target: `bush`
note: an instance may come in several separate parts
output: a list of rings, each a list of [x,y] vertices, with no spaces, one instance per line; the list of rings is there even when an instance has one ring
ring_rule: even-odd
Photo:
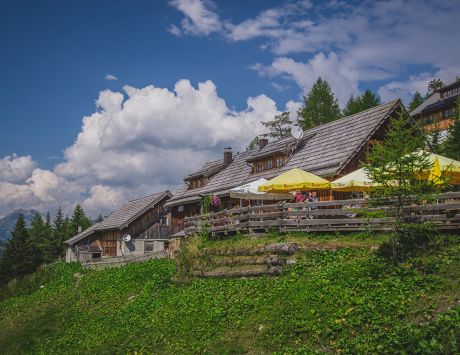
[[[378,255],[388,258],[396,258],[396,261],[401,261],[406,259],[406,258],[415,256],[428,249],[435,243],[433,243],[436,237],[437,231],[433,224],[429,223],[425,223],[415,224],[407,223],[405,224],[400,224],[389,239],[387,242],[382,243],[378,250]]]

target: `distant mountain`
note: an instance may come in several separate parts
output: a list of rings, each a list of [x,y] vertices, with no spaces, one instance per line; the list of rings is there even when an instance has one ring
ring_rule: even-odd
[[[18,209],[12,213],[1,218],[0,219],[0,241],[4,241],[10,239],[10,233],[13,229],[20,214],[23,214],[27,225],[29,225],[34,215],[39,212],[35,210],[28,210]]]

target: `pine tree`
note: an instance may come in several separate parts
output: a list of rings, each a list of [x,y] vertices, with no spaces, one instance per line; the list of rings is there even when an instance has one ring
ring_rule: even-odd
[[[456,113],[455,117],[454,122],[450,127],[448,131],[448,137],[444,145],[443,153],[448,157],[456,160],[460,160],[460,97],[456,104]]]
[[[11,238],[8,240],[4,254],[1,259],[0,264],[0,283],[4,283],[16,277],[19,277],[34,271],[36,268],[36,261],[34,248],[29,236],[29,235],[25,222],[23,214],[19,215],[19,216],[14,229],[11,234]]]
[[[96,223],[99,223],[103,221],[103,219],[104,219],[102,214],[100,213],[97,219],[96,218]]]
[[[62,229],[64,233],[64,240],[66,240],[70,238],[76,234],[72,234],[71,221],[68,215],[65,216],[67,217],[65,217]]]
[[[380,97],[370,90],[366,89],[363,94],[357,97],[351,96],[345,107],[343,111],[343,115],[346,116],[352,115],[368,109],[380,105]]]
[[[47,238],[47,230],[46,225],[42,218],[40,214],[37,213],[33,216],[30,227],[28,231],[29,236],[35,256],[35,261],[33,262],[37,265],[41,264],[44,260],[44,254],[46,254]]]
[[[361,106],[361,110],[363,111],[376,106],[380,105],[381,101],[380,102],[380,97],[369,89],[366,89],[363,93],[360,98]]]
[[[440,143],[441,145],[440,138],[440,131],[438,130],[436,130],[431,134],[430,139],[431,147],[433,148],[434,152],[441,153],[439,149],[440,149]]]
[[[71,235],[76,235],[78,232],[80,226],[82,231],[86,229],[91,226],[91,221],[86,215],[83,209],[80,204],[77,204],[73,212],[72,219],[71,217],[70,224],[70,231]]]
[[[422,96],[419,91],[416,91],[413,97],[411,102],[410,102],[408,107],[409,111],[410,112],[411,112],[416,108],[422,104],[424,100]]]
[[[318,79],[314,84],[306,97],[304,97],[304,102],[303,107],[301,107],[298,113],[299,117],[298,121],[298,125],[304,130],[315,127],[319,125],[333,121],[341,117],[340,109],[337,101],[327,81],[318,78]]]
[[[349,116],[354,114],[360,112],[360,106],[359,97],[356,98],[352,95],[349,99],[343,111],[343,115],[345,116]]]
[[[263,126],[269,129],[269,133],[264,134],[263,136],[272,138],[277,139],[287,137],[292,135],[291,131],[292,129],[292,123],[293,123],[290,119],[290,112],[284,112],[275,116],[273,120],[269,121],[261,121]]]
[[[445,85],[445,83],[440,79],[433,79],[428,83],[427,88],[427,96],[431,95],[432,94],[436,91],[444,87]]]
[[[371,190],[370,205],[379,205],[392,206],[392,214],[395,219],[389,240],[381,249],[386,255],[390,254],[394,261],[398,261],[422,248],[426,248],[433,233],[431,224],[423,224],[415,217],[411,206],[424,202],[438,192],[442,184],[437,185],[431,181],[418,179],[423,173],[430,170],[432,165],[428,158],[429,153],[425,152],[426,138],[421,134],[416,126],[408,123],[403,112],[397,117],[391,120],[386,138],[383,144],[375,146],[368,156],[369,163],[365,165],[369,177],[380,185]]]
[[[67,229],[69,228],[66,226],[61,207],[59,207],[53,222],[53,232],[52,237],[49,244],[49,255],[52,260],[63,256],[65,249],[64,241],[69,237]]]

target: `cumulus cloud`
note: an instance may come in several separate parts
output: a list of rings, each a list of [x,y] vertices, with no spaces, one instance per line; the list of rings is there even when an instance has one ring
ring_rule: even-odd
[[[83,127],[74,144],[65,151],[65,162],[58,165],[55,170],[58,174],[69,178],[76,177],[84,179],[91,177],[98,182],[136,186],[150,179],[158,183],[167,184],[172,181],[176,182],[190,170],[208,159],[227,145],[231,145],[240,150],[256,134],[261,133],[260,121],[270,119],[278,112],[274,101],[264,95],[247,99],[247,109],[237,112],[229,108],[223,99],[218,96],[215,85],[210,81],[199,83],[197,88],[193,87],[188,80],[179,80],[172,91],[150,85],[140,89],[128,86],[123,87],[127,98],[120,93],[106,90],[100,93],[97,103],[99,111],[83,119]]]
[[[111,74],[107,74],[105,77],[105,80],[110,81],[115,81],[119,79],[115,76],[116,75]]]
[[[179,10],[185,16],[181,22],[181,29],[174,25],[169,28],[170,32],[176,35],[180,35],[182,32],[194,35],[208,35],[212,33],[219,32],[223,27],[218,15],[214,11],[215,5],[209,0],[171,0],[170,4]]]
[[[323,53],[318,54],[305,63],[296,61],[287,57],[278,57],[270,65],[266,66],[258,64],[251,67],[261,75],[270,76],[275,76],[280,75],[287,79],[293,80],[303,89],[304,93],[308,92],[319,76],[328,81],[337,97],[341,106],[345,104],[351,94],[358,94],[358,81],[353,71],[348,68],[339,59],[336,53],[332,52],[327,55]]]
[[[382,100],[387,101],[397,97],[401,98],[402,101],[407,104],[412,100],[413,94],[417,91],[424,95],[425,95],[429,81],[433,79],[433,77],[439,78],[446,83],[450,83],[454,77],[460,73],[460,66],[458,69],[450,68],[447,70],[440,70],[434,73],[427,72],[416,75],[409,76],[408,80],[402,81],[392,81],[379,88],[378,93],[382,99]]]
[[[306,2],[288,2],[281,6],[266,9],[254,16],[235,23],[228,19],[221,20],[222,25],[217,30],[223,39],[233,42],[247,41],[257,39],[263,43],[258,45],[261,49],[271,51],[274,56],[271,73],[298,82],[302,93],[311,86],[311,75],[319,75],[322,71],[320,66],[335,63],[341,67],[332,71],[340,76],[333,85],[343,105],[343,97],[355,93],[358,86],[365,87],[370,82],[381,82],[381,91],[383,99],[393,99],[399,96],[406,98],[411,94],[408,90],[416,86],[408,68],[417,64],[432,77],[439,72],[456,72],[445,81],[451,82],[459,72],[460,47],[452,44],[458,41],[457,19],[459,14],[458,2],[454,0],[445,0],[440,4],[427,0],[390,0],[374,2],[365,1],[351,5],[344,1],[333,0],[313,4]],[[306,73],[307,79],[297,76],[293,71]],[[286,71],[276,67],[282,63],[286,66]],[[200,35],[209,35],[202,31]],[[343,94],[346,88],[349,94]]]
[[[0,182],[18,182],[25,181],[30,175],[33,170],[36,166],[36,163],[33,161],[31,156],[18,156],[15,154],[0,159]]]
[[[6,214],[17,208],[32,208],[43,211],[51,208],[53,210],[60,205],[68,212],[75,202],[79,200],[82,190],[78,183],[73,183],[63,178],[48,170],[44,170],[39,168],[34,168],[25,182],[17,181],[13,183],[5,181],[0,181],[0,215]]]
[[[270,120],[280,112],[272,99],[264,95],[247,98],[247,108],[235,111],[218,95],[216,86],[210,81],[200,83],[195,87],[187,80],[179,80],[171,90],[150,85],[142,88],[125,86],[122,93],[109,90],[100,92],[94,113],[83,118],[81,130],[74,143],[64,151],[64,161],[56,165],[52,171],[35,167],[12,182],[0,182],[0,215],[18,207],[32,207],[44,211],[61,205],[70,207],[79,201],[92,216],[110,211],[126,200],[168,189],[174,190],[185,176],[208,160],[222,157],[224,147],[233,146],[235,153],[242,150],[254,136],[265,132],[260,122]],[[2,160],[9,161],[12,157],[7,157]]]

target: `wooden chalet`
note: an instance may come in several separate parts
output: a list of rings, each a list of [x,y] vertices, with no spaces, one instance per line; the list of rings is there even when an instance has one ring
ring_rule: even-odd
[[[173,196],[169,191],[165,191],[130,201],[113,212],[101,222],[97,223],[66,241],[67,247],[66,262],[77,261],[89,261],[100,258],[139,255],[164,250],[167,246],[167,242],[170,236],[170,230],[167,224],[167,216],[163,205]],[[123,236],[130,235],[129,241],[123,241]]]
[[[459,80],[438,90],[433,93],[420,105],[410,113],[413,118],[422,125],[425,131],[429,133],[439,132],[441,141],[446,140],[449,127],[454,123],[456,112],[456,105],[457,101],[460,97],[460,80]]]
[[[358,168],[374,145],[384,140],[390,118],[405,110],[399,99],[332,122],[304,131],[300,138],[289,137],[270,142],[264,139],[260,140],[260,146],[252,150],[233,155],[230,148],[225,149],[223,160],[215,161],[204,165],[199,171],[188,176],[179,190],[165,205],[171,210],[171,224],[172,234],[180,233],[184,228],[184,217],[192,216],[200,213],[201,201],[202,197],[208,194],[218,195],[221,199],[223,208],[230,209],[240,202],[229,197],[229,189],[263,178],[270,179],[286,171],[296,167],[331,180],[353,171]],[[329,200],[348,197],[340,193],[329,191],[318,191],[320,200]],[[203,179],[210,166],[216,167]],[[202,179],[197,183],[197,179]]]

